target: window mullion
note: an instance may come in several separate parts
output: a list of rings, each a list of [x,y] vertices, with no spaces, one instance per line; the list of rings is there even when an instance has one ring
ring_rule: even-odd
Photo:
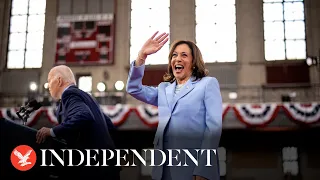
[[[25,40],[25,44],[24,55],[24,59],[23,63],[24,63],[23,67],[25,70],[26,66],[26,60],[27,48],[27,44],[28,38],[27,40],[28,36],[28,31],[29,15],[30,15],[29,12],[30,0],[28,0],[27,11],[26,17],[27,15],[26,25]]]

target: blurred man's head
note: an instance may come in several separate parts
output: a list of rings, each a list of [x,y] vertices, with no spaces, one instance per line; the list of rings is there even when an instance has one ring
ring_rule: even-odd
[[[74,75],[70,68],[64,65],[60,65],[60,66],[53,67],[50,71],[48,75],[48,85],[51,96],[55,99],[61,99],[62,94],[65,88],[72,84],[76,85],[76,83]]]

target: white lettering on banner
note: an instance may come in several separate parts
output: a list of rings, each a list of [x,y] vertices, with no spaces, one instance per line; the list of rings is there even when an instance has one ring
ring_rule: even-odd
[[[114,16],[113,14],[81,14],[79,15],[68,15],[58,16],[57,18],[57,22],[59,23],[68,22],[87,21],[92,21],[109,20],[113,20]]]
[[[74,41],[70,43],[70,49],[80,49],[89,48],[93,48],[97,47],[97,42],[93,40],[91,41]]]
[[[161,166],[165,164],[166,160],[168,160],[167,166],[189,166],[187,159],[188,158],[192,161],[194,165],[198,166],[200,156],[206,156],[206,166],[214,166],[214,163],[210,163],[214,159],[212,153],[216,154],[216,149],[197,149],[191,150],[196,153],[191,153],[189,149],[171,149],[165,150],[168,152],[166,156],[166,152],[159,149],[142,149],[143,153],[139,154],[136,149],[117,149],[113,150],[107,149],[86,149],[83,151],[76,149],[61,149],[62,154],[61,156],[53,149],[41,149],[42,157],[42,161],[41,166],[54,166],[58,165],[67,166],[79,166],[83,164],[85,158],[86,160],[85,166],[109,166],[107,162],[115,158],[116,162],[116,166],[137,166],[134,161],[138,159],[142,165],[147,166]],[[130,152],[133,154],[132,163],[127,160],[127,156]],[[77,158],[80,154],[80,161],[76,164],[74,164],[75,156],[76,154]],[[147,153],[150,153],[150,164],[147,164]],[[100,151],[102,152],[102,161],[100,162],[98,158]],[[47,155],[51,156],[49,164],[47,164]],[[155,161],[156,158],[161,159],[160,163]],[[53,164],[55,158],[59,163]],[[127,163],[121,164],[122,160]],[[177,163],[172,163],[174,159]],[[93,159],[96,162],[91,163]],[[155,153],[158,153],[156,157]],[[182,152],[184,156],[181,156]]]

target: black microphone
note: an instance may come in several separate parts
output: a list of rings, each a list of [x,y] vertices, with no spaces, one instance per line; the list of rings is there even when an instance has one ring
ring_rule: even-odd
[[[29,101],[26,106],[21,106],[19,110],[19,111],[16,112],[17,116],[21,119],[23,120],[24,124],[28,121],[27,120],[32,112],[33,112],[39,109],[42,105],[34,99],[30,101]]]

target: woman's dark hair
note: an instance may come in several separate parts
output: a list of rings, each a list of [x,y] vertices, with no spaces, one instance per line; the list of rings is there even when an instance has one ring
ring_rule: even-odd
[[[171,65],[171,62],[173,54],[177,46],[182,44],[186,44],[190,48],[192,56],[192,69],[193,67],[192,75],[195,76],[195,81],[204,77],[207,76],[209,71],[206,68],[205,70],[205,65],[203,59],[200,49],[196,46],[196,44],[190,41],[184,40],[180,40],[176,41],[171,45],[169,54],[168,59],[169,61],[167,71],[163,77],[164,82],[168,82],[172,83],[175,79]]]

